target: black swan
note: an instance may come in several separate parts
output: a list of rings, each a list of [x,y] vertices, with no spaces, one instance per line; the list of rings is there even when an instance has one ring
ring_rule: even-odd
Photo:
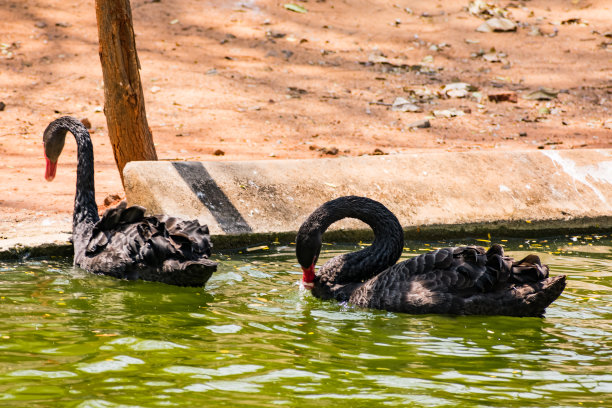
[[[212,247],[207,226],[199,224],[197,220],[189,221],[163,216],[158,217],[144,216],[145,208],[138,206],[127,207],[125,202],[114,208],[107,210],[100,220],[95,200],[93,150],[89,133],[83,124],[75,118],[66,116],[55,120],[45,129],[43,137],[46,166],[45,178],[49,181],[54,179],[58,158],[64,146],[66,133],[70,131],[76,139],[78,156],[75,202],[74,206],[72,239],[74,248],[74,265],[90,272],[131,280],[139,279],[183,286],[203,286],[217,268],[217,264],[209,259]]]
[[[305,288],[311,289],[313,295],[323,299],[334,299],[362,307],[417,314],[433,314],[535,316],[543,316],[545,310],[564,290],[566,277],[562,275],[548,278],[548,266],[541,264],[537,255],[530,255],[518,262],[504,255],[502,246],[495,244],[487,251],[477,246],[456,247],[439,249],[396,264],[403,250],[403,230],[395,215],[379,202],[364,197],[346,196],[327,202],[314,211],[300,227],[296,241],[296,256],[303,270],[302,282]],[[368,224],[373,230],[375,238],[371,246],[356,252],[339,255],[328,261],[315,273],[315,266],[321,249],[323,232],[334,222],[347,217],[356,218]]]

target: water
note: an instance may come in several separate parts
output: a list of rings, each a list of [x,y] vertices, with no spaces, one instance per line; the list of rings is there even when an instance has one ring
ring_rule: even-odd
[[[292,247],[280,246],[217,255],[220,267],[205,289],[176,287],[153,283],[120,281],[72,269],[66,260],[42,260],[0,264],[0,407],[155,407],[278,406],[349,407],[394,406],[431,407],[611,407],[612,383],[612,239],[604,236],[552,238],[546,241],[503,241],[514,257],[521,257],[525,251],[538,252],[555,273],[569,274],[569,284],[563,295],[548,309],[546,318],[415,316],[360,309],[314,298],[298,289],[299,273]],[[404,257],[438,246],[476,242],[465,240],[461,242],[408,242]],[[322,260],[345,250],[355,250],[355,246],[325,246]]]

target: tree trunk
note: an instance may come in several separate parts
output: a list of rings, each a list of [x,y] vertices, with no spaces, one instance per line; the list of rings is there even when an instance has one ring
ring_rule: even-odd
[[[95,0],[96,13],[99,38],[99,53],[103,72],[105,103],[104,108],[109,135],[116,163],[123,183],[123,168],[128,161],[150,160],[158,160],[151,133],[147,122],[143,92],[139,74],[140,64],[137,55],[129,0]]]

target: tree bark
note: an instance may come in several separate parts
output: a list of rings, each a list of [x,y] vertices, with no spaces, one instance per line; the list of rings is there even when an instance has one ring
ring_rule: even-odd
[[[138,59],[133,28],[131,10],[129,0],[95,0],[95,4],[99,39],[99,53],[103,74],[105,99],[104,108],[109,136],[112,146],[115,160],[123,183],[123,168],[128,161],[157,160],[157,157],[151,133],[147,122],[143,92],[139,74],[140,64]]]

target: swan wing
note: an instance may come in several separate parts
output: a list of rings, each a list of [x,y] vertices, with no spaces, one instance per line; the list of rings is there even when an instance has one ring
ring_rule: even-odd
[[[216,269],[217,264],[209,259],[212,247],[208,227],[200,224],[197,220],[183,220],[172,217],[144,217],[144,208],[135,206],[129,207],[122,205],[106,212],[99,222],[95,224],[85,252],[85,258],[80,266],[95,273],[100,273],[120,278],[150,280],[185,286],[202,286]]]
[[[445,248],[426,253],[397,264],[381,273],[366,283],[352,294],[350,301],[360,306],[412,313],[478,314],[541,315],[546,307],[559,296],[565,285],[565,277],[548,278],[548,268],[540,263],[539,258],[533,255],[518,262],[509,257],[504,256],[500,246],[495,246],[486,251],[482,247],[465,247]]]

